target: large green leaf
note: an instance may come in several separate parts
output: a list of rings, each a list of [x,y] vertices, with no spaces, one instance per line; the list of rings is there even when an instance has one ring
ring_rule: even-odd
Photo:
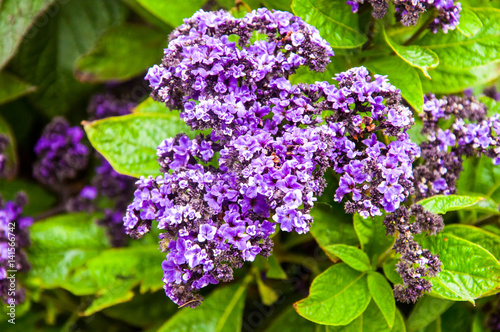
[[[132,112],[135,113],[168,113],[169,109],[166,107],[164,103],[159,101],[155,101],[150,97],[149,97],[141,103],[134,108]]]
[[[272,9],[287,11],[291,11],[291,6],[292,0],[263,0],[261,1],[267,8]]]
[[[29,96],[30,100],[47,114],[52,115],[64,113],[86,98],[85,93],[91,91],[91,86],[81,84],[74,78],[73,71],[74,61],[80,56],[88,52],[102,34],[108,28],[123,22],[126,16],[125,6],[118,0],[103,1],[99,0],[69,0],[63,5],[57,3],[47,11],[55,11],[58,14],[44,22],[42,17],[33,27],[31,31],[25,38],[17,55],[12,62],[12,71],[23,80],[37,86],[37,91]]]
[[[134,0],[135,3],[143,8],[162,21],[174,27],[176,27],[182,24],[184,18],[189,18],[204,5],[207,0],[178,1],[150,0]]]
[[[4,71],[0,73],[0,104],[3,104],[22,96],[35,91],[36,89],[35,87],[21,80],[15,76]]]
[[[367,283],[367,276],[365,272],[359,272],[351,268],[347,264],[340,263],[331,267],[314,279],[310,289],[310,293],[308,297],[294,304],[296,311],[305,318],[319,324],[330,325],[347,325],[360,315],[366,308],[370,301],[370,295]]]
[[[346,326],[330,326],[325,330],[328,332],[395,332],[406,332],[404,320],[399,310],[396,310],[394,325],[391,329],[388,325],[387,322],[374,301],[372,300],[366,310],[356,319]]]
[[[419,201],[418,204],[423,206],[425,210],[438,214],[444,214],[451,211],[461,210],[467,208],[469,208],[475,205],[485,199],[480,196],[450,195],[436,195]]]
[[[424,93],[431,92],[437,94],[448,94],[461,92],[466,88],[478,86],[489,82],[499,77],[500,73],[500,68],[497,62],[490,63],[482,66],[467,68],[463,69],[449,66],[440,57],[440,64],[438,67],[429,70],[430,77],[432,75],[432,80],[425,78],[423,74],[420,74]]]
[[[5,66],[10,59],[16,52],[22,40],[22,37],[27,33],[35,18],[44,12],[54,0],[2,0],[0,4],[0,70]],[[54,14],[50,12],[42,15],[47,22]]]
[[[464,170],[457,182],[457,187],[459,192],[471,192],[483,194],[485,197],[493,199],[496,202],[500,202],[500,167],[493,165],[492,159],[485,156],[479,158],[467,158],[463,164]]]
[[[150,245],[148,246],[139,246],[105,250],[98,255],[92,258],[76,269],[71,276],[62,286],[64,288],[77,295],[87,295],[96,294],[98,295],[83,314],[90,315],[98,311],[116,304],[128,301],[133,298],[134,294],[132,290],[135,286],[140,285],[140,292],[155,291],[162,288],[163,284],[162,279],[163,275],[161,267],[161,262],[165,259],[165,255],[159,251],[157,245]]]
[[[294,310],[292,306],[289,306],[286,310],[277,317],[265,331],[268,332],[273,332],[277,331],[284,332],[294,332],[298,331],[303,332],[317,332],[320,326],[302,317]],[[329,331],[330,326],[321,326],[322,330],[326,332]]]
[[[476,35],[480,31],[483,26],[482,22],[473,11],[468,8],[463,8],[460,13],[460,20],[459,24],[457,28],[461,33],[467,37],[471,37]]]
[[[421,329],[427,326],[434,321],[451,306],[454,302],[449,300],[441,299],[426,295],[418,300],[410,315],[408,319],[407,326],[409,331],[416,331]]]
[[[393,257],[384,261],[383,266],[383,270],[386,277],[389,280],[394,284],[401,284],[404,282],[403,281],[400,275],[396,270],[396,265],[399,261],[399,259]]]
[[[238,283],[216,289],[206,298],[197,309],[184,308],[176,314],[157,330],[159,332],[185,332],[194,331],[221,332],[240,331],[242,322],[246,291],[249,282],[245,279],[242,283]]]
[[[389,80],[392,85],[401,90],[402,97],[418,112],[423,112],[423,94],[422,85],[416,69],[411,66],[406,62],[397,56],[388,56],[375,59],[370,59],[363,64],[374,74],[387,75]]]
[[[466,240],[476,244],[489,251],[494,256],[498,259],[500,259],[500,236],[477,227],[469,225],[453,224],[446,226],[442,233],[445,234],[451,234],[455,236]]]
[[[28,250],[28,256],[32,268],[29,273],[29,282],[40,286],[44,288],[52,288],[61,287],[67,280],[74,269],[97,255],[109,246],[104,229],[96,225],[93,220],[99,215],[88,215],[84,213],[69,214],[52,217],[35,223],[30,227],[30,231],[31,245]]]
[[[438,54],[441,63],[445,64],[449,68],[460,68],[464,69],[481,66],[500,59],[500,10],[491,8],[470,8],[469,10],[476,15],[482,24],[477,33],[469,37],[457,30],[451,31],[446,34],[440,33],[434,34],[428,33],[422,38],[415,43]]]
[[[162,50],[167,44],[167,37],[164,33],[143,25],[131,24],[127,24],[108,29],[98,41],[93,49],[87,54],[78,59],[75,65],[75,73],[77,78],[83,82],[102,82],[110,80],[118,80],[123,81],[134,77],[142,73],[154,64],[160,62],[163,53]]]
[[[439,63],[439,59],[436,53],[428,49],[425,49],[421,47],[416,45],[404,46],[398,44],[389,37],[384,28],[383,32],[385,40],[394,52],[402,59],[410,65],[414,67],[419,68],[427,78],[431,78],[430,77],[427,70],[431,68],[435,68]]]
[[[334,245],[331,245],[324,248],[327,254],[331,257],[337,257],[352,268],[358,271],[366,271],[371,268],[370,261],[369,257],[361,250],[353,246],[346,245],[342,244],[338,244]]]
[[[396,311],[396,306],[392,288],[384,276],[377,272],[373,272],[368,274],[368,280],[367,278],[370,293],[374,301],[383,315],[389,327],[392,328],[394,324],[395,317]]]
[[[159,166],[157,162],[156,148],[163,140],[183,132],[190,133],[190,129],[179,117],[178,112],[171,112],[162,114],[140,113],[132,114],[124,116],[114,117],[87,123],[84,126],[90,141],[96,150],[100,152],[110,163],[117,172],[135,177],[159,174]]]
[[[292,9],[295,15],[302,17],[306,22],[316,27],[319,31],[322,37],[326,39],[333,48],[355,48],[361,46],[367,41],[367,37],[358,30],[358,15],[353,13],[343,0],[293,0],[292,5]]]
[[[342,243],[344,244],[358,246],[359,242],[353,227],[352,221],[343,219],[343,211],[336,211],[331,205],[324,203],[317,203],[311,212],[314,222],[310,229],[311,233],[318,243],[321,248],[324,248],[329,245]]]
[[[178,306],[168,299],[164,291],[161,290],[154,293],[136,294],[132,300],[127,302],[118,304],[102,310],[100,313],[112,318],[123,321],[131,325],[146,328],[150,328],[157,324],[157,322],[163,322],[166,318],[174,315],[178,310]]]
[[[376,261],[373,261],[374,255],[378,258],[390,250],[394,244],[395,238],[390,236],[386,236],[386,230],[383,221],[383,217],[368,218],[366,219],[362,218],[359,214],[355,214],[353,218],[354,222],[354,227],[360,241],[362,250],[372,259],[372,265],[376,265]]]
[[[405,332],[405,327],[404,320],[399,310],[395,311],[395,316],[394,325],[391,329],[387,324],[382,314],[375,303],[371,301],[366,310],[357,318],[347,325],[343,326],[332,326],[318,325],[303,318],[290,308],[288,309],[276,319],[272,323],[265,331],[270,332],[278,331],[283,332],[294,332],[298,331],[303,332],[381,332]]]
[[[430,278],[433,285],[431,295],[446,299],[457,301],[468,301],[473,303],[475,299],[497,290],[500,289],[500,264],[494,256],[486,250],[475,244],[450,234],[440,234],[436,236],[418,236],[416,238],[423,248],[429,249],[432,253],[439,254],[439,258],[442,263],[442,270],[436,277]]]

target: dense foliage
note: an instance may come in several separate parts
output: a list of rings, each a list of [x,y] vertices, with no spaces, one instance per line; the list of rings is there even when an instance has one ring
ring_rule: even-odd
[[[236,0],[198,0],[186,2],[157,0],[4,0],[0,2],[0,292],[2,302],[1,331],[317,331],[500,331],[500,92],[500,2],[484,0]]]

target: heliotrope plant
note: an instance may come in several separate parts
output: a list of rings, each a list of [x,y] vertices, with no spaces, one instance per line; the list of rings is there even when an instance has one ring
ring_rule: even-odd
[[[3,199],[0,212],[0,292],[20,329],[147,330],[315,330],[318,324],[365,331],[443,330],[498,329],[498,291],[500,287],[500,237],[499,233],[500,172],[498,72],[500,36],[500,5],[490,1],[370,0],[217,1],[131,3],[69,0],[63,5],[54,1],[48,22],[32,8],[18,13],[6,4],[0,14],[31,31],[21,43],[22,29],[0,29],[8,43],[20,32],[11,54],[0,51],[0,87],[6,79],[15,82],[0,91],[0,188]],[[39,62],[31,59],[40,42],[45,46]],[[15,195],[24,190],[30,197],[28,205],[24,196]],[[263,4],[277,9],[257,9]],[[49,123],[43,132],[36,126]]]
[[[168,254],[163,266],[166,293],[176,304],[196,307],[203,299],[195,292],[207,285],[232,280],[234,268],[240,268],[244,261],[253,261],[258,254],[268,258],[272,248],[271,236],[278,225],[282,231],[306,233],[313,221],[310,212],[325,186],[324,173],[330,168],[341,177],[334,198],[337,203],[350,196],[345,205],[346,213],[358,213],[364,218],[395,212],[403,216],[387,216],[388,234],[400,233],[394,249],[403,255],[399,268],[405,284],[395,288],[396,298],[413,302],[432,286],[424,277],[441,271],[439,259],[413,241],[412,234],[428,231],[433,235],[442,228],[442,219],[417,206],[411,209],[418,221],[409,225],[409,213],[401,206],[413,191],[414,183],[412,164],[420,155],[420,148],[410,140],[406,131],[415,123],[411,111],[403,105],[400,91],[389,83],[385,76],[376,75],[372,78],[365,67],[353,68],[336,76],[338,86],[326,82],[292,85],[288,79],[302,64],[315,71],[324,70],[334,52],[315,28],[289,13],[259,9],[238,20],[225,12],[198,12],[172,33],[161,65],[152,67],[146,77],[154,91],[152,96],[170,108],[181,110],[180,117],[194,130],[213,129],[210,133],[200,134],[192,141],[185,133],[163,141],[157,149],[158,161],[164,176],[140,178],[134,200],[129,206],[123,223],[131,236],[139,238],[150,230],[154,220],[162,231],[160,247]],[[250,42],[254,32],[267,36],[264,40]],[[228,39],[235,35],[239,37],[236,43]],[[379,140],[384,135],[389,141]]]

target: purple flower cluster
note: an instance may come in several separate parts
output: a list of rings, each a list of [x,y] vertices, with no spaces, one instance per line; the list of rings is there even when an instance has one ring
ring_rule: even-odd
[[[443,229],[444,225],[442,217],[428,211],[425,211],[421,205],[414,205],[408,210],[404,205],[393,213],[386,216],[384,222],[387,231],[387,235],[397,235],[396,241],[393,249],[402,256],[396,266],[396,270],[402,276],[403,284],[394,285],[394,295],[397,300],[407,303],[414,302],[426,292],[430,292],[433,284],[424,277],[432,277],[437,275],[441,270],[441,263],[437,255],[433,255],[429,250],[423,248],[414,240],[413,235],[426,232],[430,235],[435,235]],[[410,222],[410,217],[414,217],[414,221]]]
[[[15,201],[0,202],[0,296],[3,302],[10,304],[23,302],[25,295],[24,290],[18,286],[16,277],[12,278],[12,274],[7,270],[15,270],[18,272],[27,272],[30,268],[25,254],[22,248],[30,245],[28,230],[27,228],[31,225],[33,221],[31,217],[22,216],[23,206],[27,204],[27,197],[23,193],[18,194]],[[16,291],[13,297],[12,290]]]
[[[405,131],[415,124],[411,111],[400,103],[401,99],[400,91],[390,84],[385,76],[375,75],[373,82],[368,72],[363,66],[338,75],[339,88],[325,84],[320,85],[318,97],[323,108],[337,110],[334,114],[325,119],[334,134],[333,142],[334,147],[330,149],[333,170],[342,175],[334,199],[340,202],[346,194],[352,193],[352,202],[346,203],[346,211],[350,213],[359,212],[363,218],[382,214],[381,210],[393,213],[412,192],[413,183],[412,163],[420,154],[420,150],[416,144],[412,143]],[[376,131],[395,138],[389,143],[384,144],[377,139]]]
[[[495,165],[500,164],[500,124],[499,115],[487,117],[487,107],[472,97],[466,97],[448,96],[438,99],[433,95],[425,96],[424,112],[422,116],[424,124],[422,131],[427,136],[427,140],[420,145],[422,151],[423,163],[414,169],[416,195],[418,199],[439,194],[452,194],[456,192],[455,184],[463,169],[462,165],[464,157],[478,156],[482,154],[492,158]],[[445,122],[448,126],[445,130],[443,127]]]
[[[419,148],[410,141],[405,131],[414,123],[411,112],[401,104],[400,91],[390,84],[385,76],[376,75],[374,81],[364,67],[354,68],[336,76],[338,87],[325,82],[292,86],[288,78],[302,64],[313,70],[323,70],[333,53],[327,42],[321,39],[316,29],[289,13],[259,9],[238,20],[224,12],[209,13],[200,11],[173,32],[161,66],[151,67],[147,76],[155,99],[165,102],[168,107],[181,110],[181,117],[193,130],[212,129],[211,133],[191,139],[184,134],[164,140],[157,149],[158,162],[164,175],[156,178],[141,178],[124,220],[127,231],[133,237],[141,237],[151,229],[154,220],[163,231],[161,248],[168,253],[163,265],[166,294],[178,305],[198,306],[202,298],[194,293],[206,285],[231,280],[234,268],[239,268],[246,261],[253,261],[257,255],[269,256],[272,246],[270,238],[278,223],[282,231],[308,232],[312,219],[310,213],[317,196],[321,195],[326,184],[323,175],[329,167],[341,175],[341,182],[335,198],[338,202],[351,193],[353,201],[346,204],[347,212],[359,212],[365,217],[393,211],[409,196],[413,182],[412,161],[419,156]],[[392,141],[385,144],[378,141],[377,133],[390,136]],[[256,33],[264,35],[264,39],[250,43],[251,36]],[[238,36],[238,44],[228,41],[233,34]],[[323,119],[322,114],[327,111],[332,114]]]
[[[321,38],[318,30],[289,13],[277,11],[273,12],[263,8],[252,12],[240,19],[233,18],[229,13],[222,11],[208,13],[200,10],[179,27],[173,31],[161,65],[152,67],[146,77],[154,91],[154,97],[164,102],[169,109],[182,109],[181,118],[194,129],[213,128],[216,134],[225,142],[225,138],[244,134],[260,125],[264,116],[269,113],[269,108],[261,104],[271,98],[272,82],[294,73],[299,66],[306,65],[316,71],[323,71],[333,53],[327,42]],[[266,39],[249,44],[253,34],[263,35]],[[238,42],[229,41],[229,37],[236,37]]]
[[[452,0],[393,0],[395,7],[395,14],[397,21],[399,21],[405,26],[416,25],[421,14],[429,10],[436,9],[438,15],[429,25],[430,30],[435,34],[440,29],[445,33],[456,28],[459,23],[461,8],[461,4]],[[387,14],[388,4],[385,0],[348,0],[346,3],[352,7],[352,12],[356,13],[359,9],[359,5],[367,2],[371,4],[373,8],[373,17],[379,19],[383,18]]]
[[[81,142],[84,137],[84,132],[79,126],[70,127],[68,123],[64,118],[56,117],[45,127],[42,135],[35,146],[35,152],[37,156],[33,171],[34,177],[42,183],[56,187],[68,180],[74,179],[79,171],[83,170],[87,165],[89,154],[89,150],[87,146]]]
[[[103,94],[97,94],[92,97],[89,107],[89,112],[91,115],[91,120],[96,120],[103,119],[108,117],[125,115],[130,114],[132,109],[136,106],[136,103],[117,97],[110,93],[105,93]]]

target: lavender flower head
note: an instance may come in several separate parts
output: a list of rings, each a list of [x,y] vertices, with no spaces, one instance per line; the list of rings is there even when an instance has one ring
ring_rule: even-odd
[[[436,9],[438,15],[429,25],[430,30],[435,34],[440,29],[445,33],[456,28],[459,23],[461,8],[461,4],[452,0],[393,0],[395,7],[395,12],[396,20],[401,22],[405,26],[416,25],[421,14],[429,10]],[[389,3],[384,0],[348,0],[346,3],[352,7],[352,12],[355,13],[359,10],[359,5],[366,2],[370,3],[373,8],[372,16],[377,19],[381,19],[386,15]]]
[[[421,144],[423,163],[414,169],[416,195],[418,199],[440,194],[448,195],[456,192],[455,184],[463,169],[462,165],[464,158],[475,156],[485,155],[493,159],[494,166],[500,164],[500,124],[499,115],[487,117],[487,107],[472,97],[466,97],[448,96],[438,99],[433,95],[425,96],[424,112],[422,116],[424,123],[422,134],[427,135],[427,140]],[[449,127],[443,127],[445,121]]]
[[[310,213],[316,199],[325,188],[324,173],[330,167],[342,176],[335,200],[340,201],[346,196],[353,196],[346,206],[348,212],[360,212],[365,217],[393,211],[410,195],[413,182],[411,163],[421,153],[405,132],[413,123],[412,113],[401,104],[400,91],[390,84],[385,76],[376,75],[374,81],[364,67],[354,68],[337,76],[339,87],[323,82],[312,84],[291,85],[288,78],[302,64],[316,71],[324,69],[333,53],[327,42],[322,39],[316,29],[289,13],[259,9],[238,20],[223,11],[212,13],[200,11],[173,32],[161,66],[153,66],[146,77],[153,89],[152,96],[172,109],[181,109],[181,117],[193,130],[212,129],[210,134],[201,134],[192,139],[185,134],[164,140],[157,149],[158,162],[164,175],[140,179],[132,202],[123,221],[128,233],[137,238],[148,232],[156,220],[161,231],[161,249],[168,253],[163,265],[166,294],[178,305],[198,306],[202,298],[196,292],[204,286],[233,279],[233,268],[240,268],[245,261],[253,261],[257,255],[270,256],[272,246],[270,236],[279,224],[282,231],[304,233],[308,231],[312,220]],[[388,145],[377,140],[378,132],[393,137]],[[249,43],[253,32],[267,36],[266,40]],[[238,35],[238,44],[228,41],[231,35]],[[323,111],[333,111],[331,116],[322,119]]]
[[[394,285],[394,295],[397,300],[407,303],[415,302],[426,292],[430,292],[433,284],[425,277],[435,277],[441,270],[441,263],[438,256],[433,254],[428,249],[422,249],[420,245],[415,241],[413,235],[426,232],[430,235],[435,235],[443,229],[444,225],[442,217],[436,214],[424,210],[422,206],[414,204],[409,210],[404,205],[393,213],[386,216],[384,222],[386,227],[387,235],[392,236],[396,234],[396,241],[393,248],[396,252],[401,255],[400,260],[396,266],[396,271],[402,276],[403,284]],[[413,218],[413,222],[409,221]]]
[[[11,278],[12,273],[7,270],[17,270],[17,272],[27,272],[30,268],[23,249],[22,248],[30,245],[28,233],[28,228],[33,222],[32,218],[28,217],[22,216],[22,207],[27,204],[27,197],[22,193],[17,196],[15,201],[4,202],[0,201],[0,294],[2,301],[8,304],[18,304],[24,301],[25,291],[17,285],[17,278]],[[12,289],[15,289],[15,295],[10,294]]]
[[[89,112],[91,115],[91,120],[96,120],[114,116],[119,116],[123,115],[130,114],[132,110],[137,104],[117,97],[110,93],[105,93],[103,94],[97,94],[92,97],[89,107]]]
[[[56,117],[45,127],[42,135],[35,146],[35,152],[37,156],[37,160],[34,166],[34,177],[44,184],[56,186],[68,180],[74,179],[79,171],[85,168],[88,161],[89,151],[88,147],[81,142],[84,136],[83,130],[77,126],[71,128],[65,119],[60,117]]]

